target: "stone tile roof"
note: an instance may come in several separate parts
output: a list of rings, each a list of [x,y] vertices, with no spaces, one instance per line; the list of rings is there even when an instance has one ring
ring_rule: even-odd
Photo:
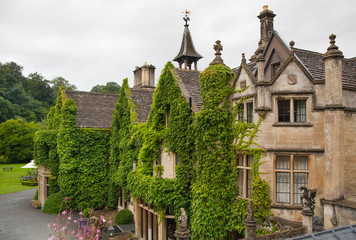
[[[177,78],[177,82],[179,86],[181,89],[183,95],[189,102],[189,97],[191,97],[192,101],[192,109],[194,112],[198,112],[202,107],[202,105],[200,93],[200,87],[199,78],[200,72],[198,71],[179,69],[174,69],[173,71]]]
[[[295,52],[296,56],[300,59],[307,69],[309,71],[316,81],[325,81],[325,67],[323,59],[323,55],[324,54],[295,48]],[[356,58],[348,59],[344,58],[342,64],[343,70],[342,74],[343,82],[343,89],[356,90]]]
[[[350,240],[356,240],[356,225],[351,225],[349,226],[342,227],[340,228],[332,229],[316,233],[309,234],[304,236],[292,238],[288,238],[288,239],[299,240],[316,240],[314,239],[323,240],[332,240],[337,239]]]
[[[118,98],[118,94],[97,93],[77,91],[65,91],[66,97],[73,99],[77,107],[77,127],[86,128],[111,128],[112,117]],[[136,110],[138,114],[139,122],[146,122],[147,120],[150,109],[152,102],[152,97],[154,92],[154,88],[134,88],[136,89],[131,89],[132,97],[137,109]]]
[[[146,122],[149,114],[153,99],[153,94],[155,90],[155,88],[132,88],[130,90],[132,94],[132,98],[135,104],[139,122]]]
[[[73,99],[77,107],[77,127],[96,128],[110,128],[111,126],[112,117],[115,106],[118,99],[118,94],[94,93],[90,92],[74,91],[65,91],[66,97]]]

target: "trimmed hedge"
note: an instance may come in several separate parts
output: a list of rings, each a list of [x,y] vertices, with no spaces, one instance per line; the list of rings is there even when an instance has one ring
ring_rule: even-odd
[[[117,225],[130,224],[134,223],[134,219],[133,215],[131,211],[127,209],[123,209],[123,210],[118,211],[115,218],[115,222]]]
[[[22,181],[22,185],[29,186],[38,186],[38,182],[30,181]]]
[[[57,214],[65,209],[65,205],[63,203],[62,205],[63,200],[61,196],[60,192],[56,192],[58,193],[51,194],[47,199],[44,204],[42,208],[42,212],[50,214]]]

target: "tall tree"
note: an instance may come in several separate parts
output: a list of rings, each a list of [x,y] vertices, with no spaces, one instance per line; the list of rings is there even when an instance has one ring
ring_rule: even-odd
[[[70,84],[69,81],[62,77],[54,77],[50,82],[52,88],[55,93],[57,93],[60,87],[62,86],[67,90],[77,90],[77,88],[74,84]]]
[[[11,119],[7,121],[0,124],[0,162],[9,163],[26,162],[32,159],[33,155],[33,141],[34,133],[39,129],[34,122],[28,123],[22,119],[15,120]]]

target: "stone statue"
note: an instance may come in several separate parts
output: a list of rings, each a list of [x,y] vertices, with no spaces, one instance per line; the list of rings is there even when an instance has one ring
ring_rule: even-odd
[[[89,225],[92,229],[96,229],[94,228],[98,227],[99,223],[100,222],[98,217],[94,216],[91,216],[89,220]]]
[[[315,207],[315,201],[314,199],[316,195],[316,190],[310,190],[305,187],[306,186],[302,186],[298,189],[301,191],[303,191],[302,195],[300,196],[300,200],[303,207],[303,211],[309,211],[313,212]]]
[[[189,238],[191,235],[190,231],[188,228],[187,223],[188,217],[186,213],[185,212],[184,208],[181,208],[180,211],[181,211],[181,215],[178,219],[179,225],[178,229],[176,230],[174,236],[179,240],[184,240],[189,239]]]
[[[179,228],[186,229],[187,227],[187,223],[188,217],[186,213],[185,212],[184,208],[181,208],[180,211],[181,211],[181,215],[178,220],[179,224]]]

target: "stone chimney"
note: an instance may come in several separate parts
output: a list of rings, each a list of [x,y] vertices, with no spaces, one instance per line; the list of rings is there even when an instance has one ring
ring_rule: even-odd
[[[262,55],[264,50],[269,38],[272,34],[274,29],[273,24],[273,19],[276,15],[270,10],[268,10],[268,5],[263,5],[263,10],[258,17],[260,20],[260,39],[259,41],[257,50],[255,51],[253,56],[251,56],[250,61],[256,61],[256,59],[261,53]]]
[[[137,65],[134,71],[134,88],[140,88],[144,87],[153,88],[155,87],[155,67],[152,65],[148,65],[146,61],[142,67],[139,67]]]
[[[272,11],[268,9],[268,5],[264,5],[263,8],[263,10],[258,17],[260,20],[260,39],[262,43],[262,47],[264,48],[265,47],[270,36],[271,36],[274,29],[273,24],[273,19],[276,15]]]

